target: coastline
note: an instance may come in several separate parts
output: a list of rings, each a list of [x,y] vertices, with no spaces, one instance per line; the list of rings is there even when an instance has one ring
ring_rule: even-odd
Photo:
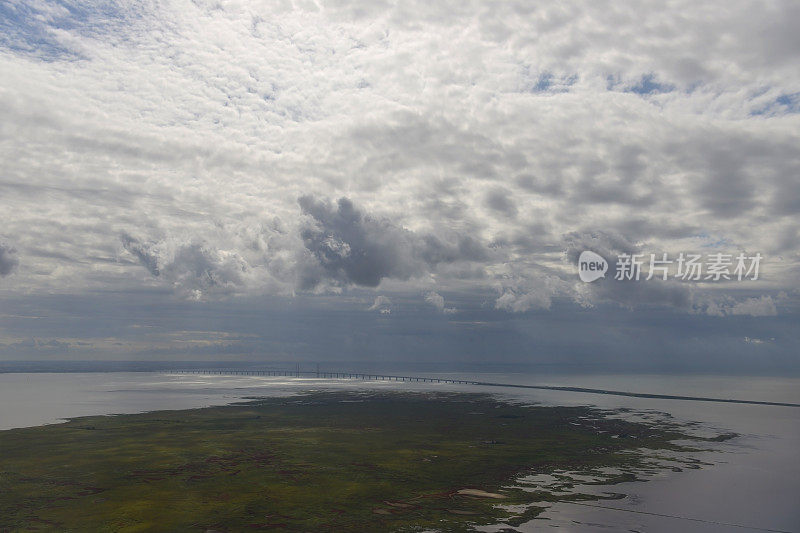
[[[215,529],[225,525],[300,530],[322,526],[355,532],[366,523],[383,530],[435,526],[443,531],[464,531],[498,522],[518,527],[532,520],[554,502],[619,499],[623,495],[571,490],[579,480],[566,474],[592,477],[597,489],[635,480],[655,470],[691,468],[711,464],[682,456],[716,440],[685,434],[674,421],[630,422],[590,407],[528,406],[504,402],[483,394],[393,391],[316,391],[285,397],[256,399],[227,406],[126,415],[77,418],[61,424],[5,431],[0,436],[7,453],[0,461],[3,473],[6,528],[15,530],[37,522],[70,529],[118,528],[157,527]],[[530,480],[533,475],[559,476],[556,485]],[[280,516],[281,522],[248,522],[258,516]],[[89,518],[79,511],[88,504],[98,510]],[[310,487],[326,487],[325,493],[315,493]]]

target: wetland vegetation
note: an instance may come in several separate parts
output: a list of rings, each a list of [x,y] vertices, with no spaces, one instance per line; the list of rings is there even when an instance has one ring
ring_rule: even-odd
[[[610,492],[582,493],[565,472],[585,473],[590,484],[607,485],[636,479],[642,471],[663,468],[697,467],[697,460],[674,459],[705,442],[730,436],[693,437],[669,421],[633,421],[589,407],[555,407],[520,405],[477,394],[318,391],[285,398],[263,398],[223,407],[73,419],[65,423],[0,432],[0,531],[239,531],[250,530],[305,531],[468,531],[478,525],[505,523],[511,527],[535,518],[548,502],[620,497]]]

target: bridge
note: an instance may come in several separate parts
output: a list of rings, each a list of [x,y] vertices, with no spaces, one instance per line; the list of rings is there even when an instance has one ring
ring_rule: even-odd
[[[287,370],[201,369],[179,370],[164,372],[170,374],[230,375],[253,376],[264,376],[329,379],[345,379],[367,381],[384,381],[434,383],[468,385],[487,387],[517,388],[582,393],[653,399],[726,403],[790,407],[800,407],[799,403],[761,401],[751,400],[645,393],[567,386],[534,385],[490,382],[434,377],[410,376],[334,371],[302,371],[298,368],[294,370]]]
[[[239,369],[235,370],[217,369],[193,369],[191,370],[179,370],[168,372],[174,374],[236,375],[253,376],[302,377],[324,379],[349,379],[367,381],[383,381],[416,382],[480,385],[480,382],[465,380],[445,378],[390,375],[367,373],[287,370],[245,370]]]

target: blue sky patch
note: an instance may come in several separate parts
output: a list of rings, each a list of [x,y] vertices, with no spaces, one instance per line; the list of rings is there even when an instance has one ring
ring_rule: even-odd
[[[674,85],[657,81],[655,75],[651,73],[642,76],[639,82],[626,88],[624,92],[631,92],[637,94],[643,95],[660,94],[670,92],[676,89]]]
[[[24,1],[13,0],[0,3],[0,47],[14,52],[34,55],[46,60],[73,59],[80,57],[77,52],[68,48],[58,39],[52,30],[64,30],[88,37],[100,37],[129,18],[131,14],[123,11],[117,3],[108,0],[86,1],[64,0],[55,0],[34,5]]]
[[[766,105],[750,113],[751,115],[756,116],[766,115],[771,116],[787,114],[792,114],[800,112],[800,92],[795,93],[782,94]]]
[[[523,81],[523,91],[535,93],[559,93],[568,92],[571,86],[575,84],[578,80],[578,75],[562,76],[558,77],[550,72],[543,72],[535,73],[530,71],[530,67],[525,66],[522,73]]]

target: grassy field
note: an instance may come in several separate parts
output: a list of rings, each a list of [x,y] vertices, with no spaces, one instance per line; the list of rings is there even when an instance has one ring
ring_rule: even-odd
[[[563,499],[597,499],[585,494],[556,495],[545,490],[522,489],[511,483],[522,474],[617,467],[620,473],[608,477],[609,483],[634,479],[647,454],[629,452],[635,449],[652,449],[654,455],[679,448],[673,441],[686,438],[677,427],[621,421],[589,408],[524,406],[505,403],[484,395],[449,394],[312,392],[289,398],[262,399],[226,407],[82,418],[60,424],[0,432],[0,531],[238,531],[261,530],[314,531],[468,531],[475,525],[503,522],[514,525],[532,519],[541,509],[535,503]],[[503,505],[528,504],[523,511],[507,511]]]

